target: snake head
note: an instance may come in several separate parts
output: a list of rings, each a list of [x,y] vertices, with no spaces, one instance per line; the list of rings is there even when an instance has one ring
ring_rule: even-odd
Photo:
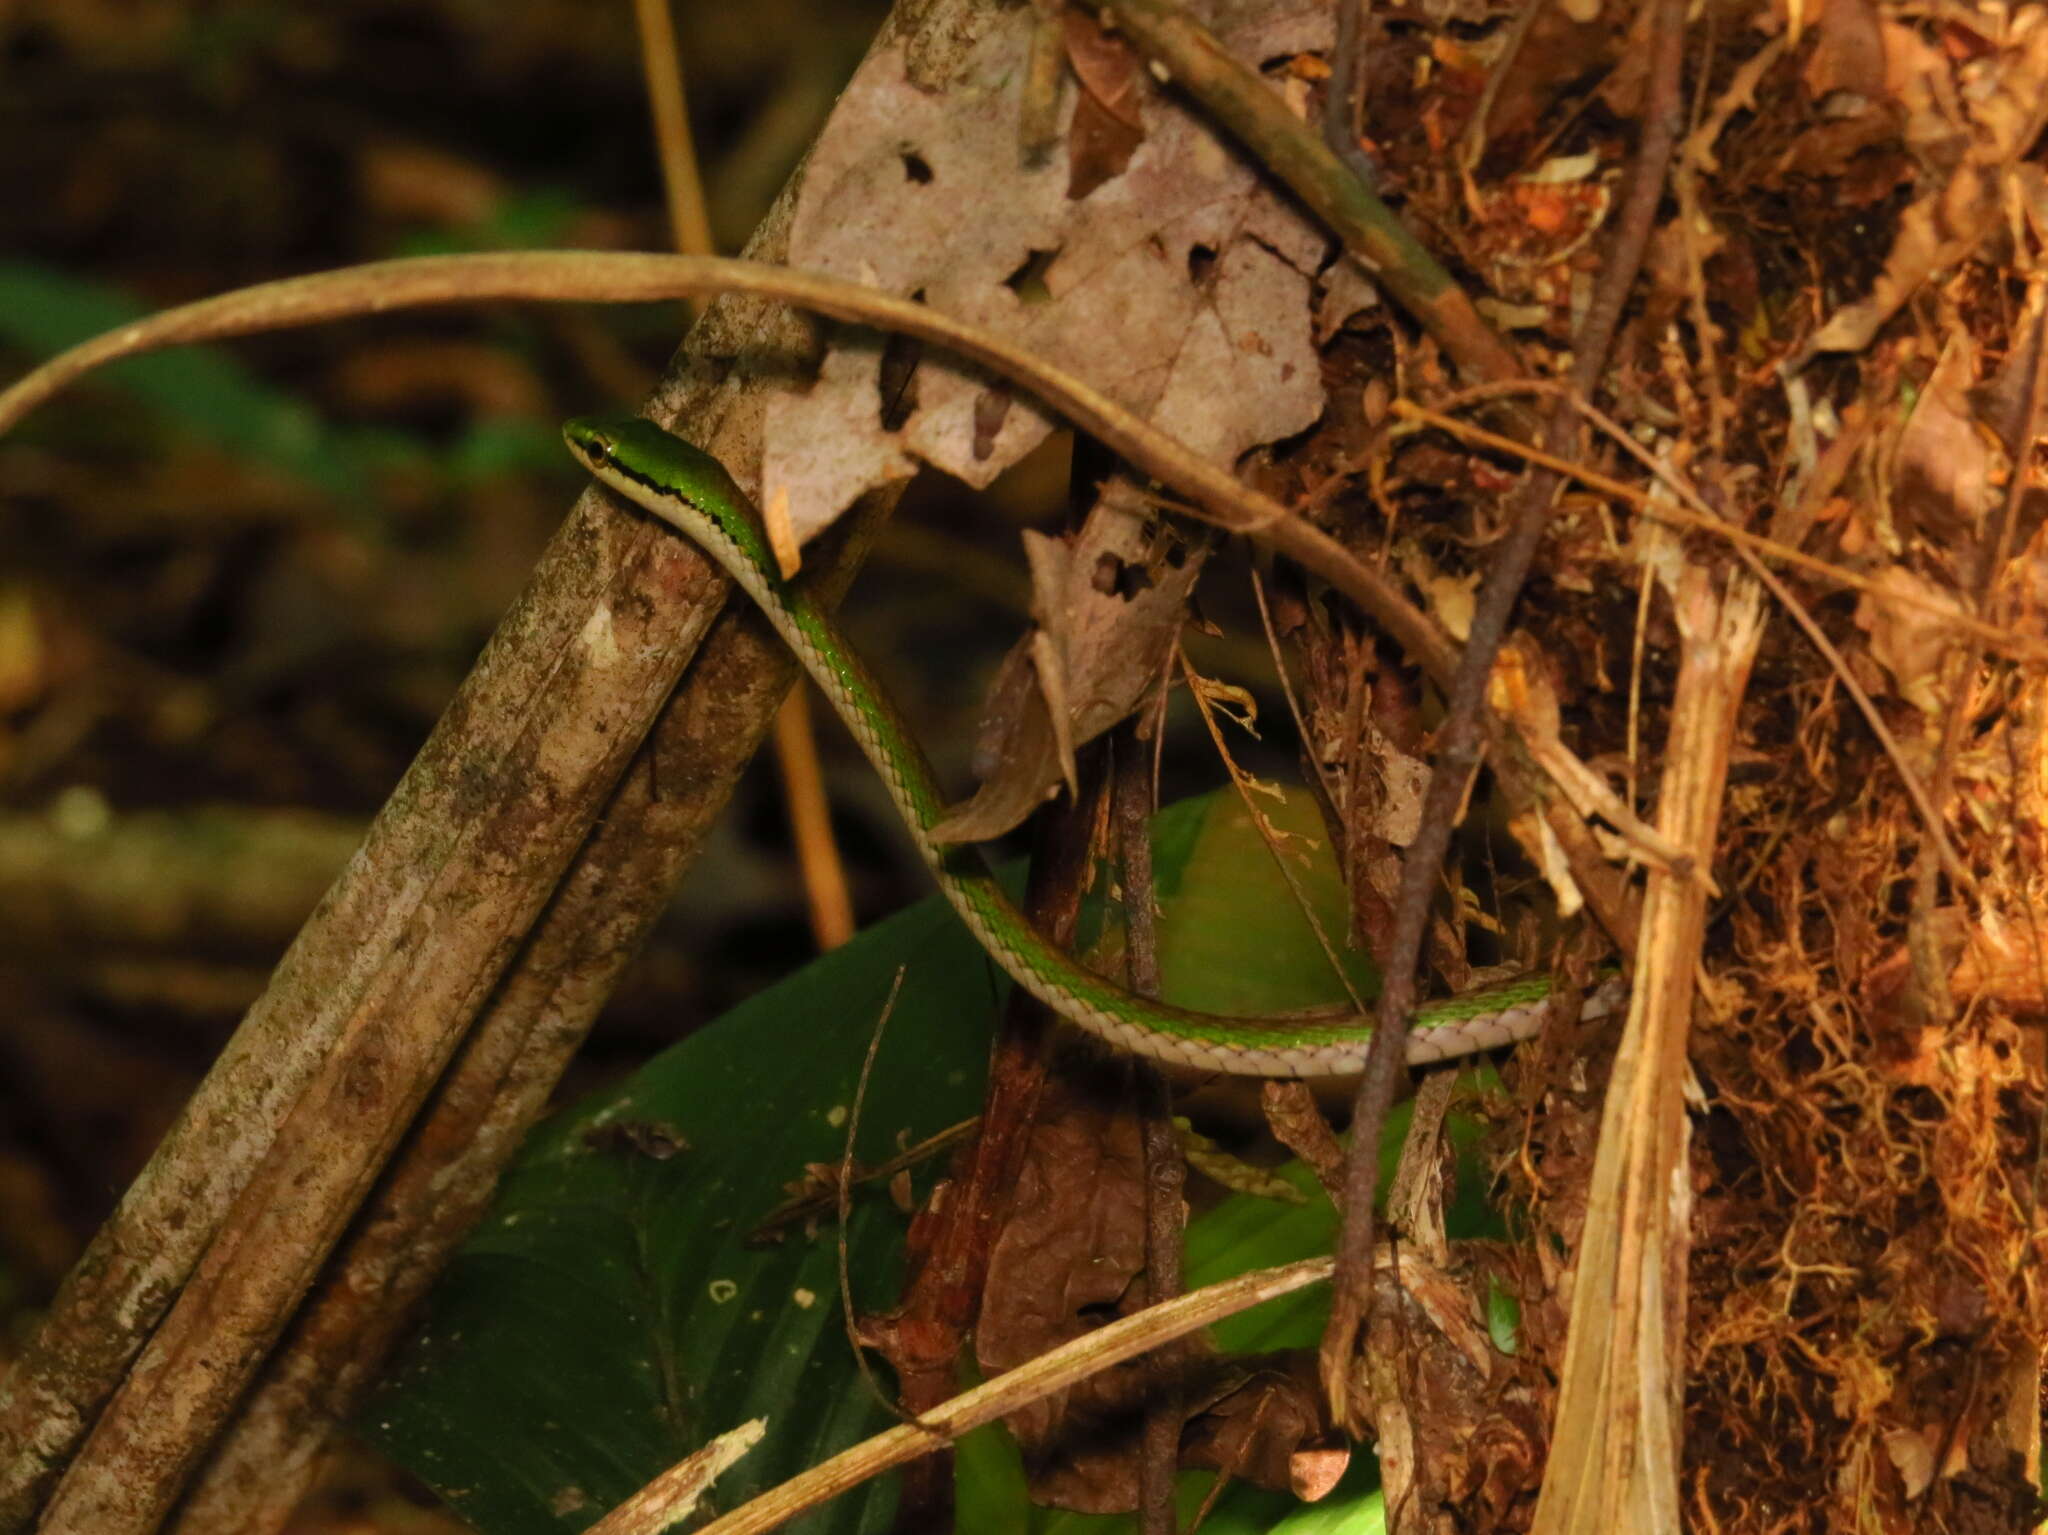
[[[704,543],[708,534],[715,533],[743,560],[757,567],[764,577],[772,577],[777,568],[745,494],[717,458],[648,421],[630,415],[594,415],[570,419],[562,429],[569,450],[592,475]],[[724,552],[713,546],[709,550],[732,570]]]

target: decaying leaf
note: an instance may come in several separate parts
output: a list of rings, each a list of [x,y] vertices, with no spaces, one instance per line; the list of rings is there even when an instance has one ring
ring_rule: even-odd
[[[1163,686],[1190,592],[1204,563],[1209,540],[1199,534],[1189,536],[1132,506],[1128,495],[1108,495],[1101,500],[1071,543],[1027,531],[1024,543],[1032,571],[1033,613],[1040,626],[1012,648],[986,712],[974,763],[982,787],[933,829],[942,841],[982,841],[1010,831],[1072,775],[1072,753],[1118,723]]]
[[[1807,343],[1810,352],[1859,350],[1868,345],[1878,328],[1936,273],[1967,256],[1998,225],[2004,173],[2034,144],[2048,115],[2048,20],[2036,9],[2019,12],[2010,43],[1979,62],[1969,91],[1959,97],[1948,91],[1949,63],[1916,32],[1899,22],[1886,24],[1887,78],[1907,113],[1906,141],[1933,144],[1961,141],[1964,155],[1945,180],[1904,211],[1882,274],[1866,298],[1839,309]]]
[[[1325,254],[1328,239],[1180,102],[1148,84],[1141,109],[1147,133],[1120,175],[1073,201],[1064,167],[1019,168],[1011,79],[1033,12],[991,8],[947,58],[911,58],[900,45],[871,53],[812,152],[791,239],[790,264],[853,278],[995,329],[1090,382],[1219,463],[1307,427],[1324,407],[1311,337],[1309,281]],[[766,431],[763,485],[787,488],[798,533],[808,537],[866,490],[928,464],[982,486],[1040,442],[1052,425],[1023,398],[1009,401],[997,431],[976,424],[989,384],[981,374],[929,355],[919,365],[918,406],[899,432],[884,429],[876,398],[881,349],[870,338],[838,333],[811,389],[773,396]],[[1260,22],[1261,46],[1296,35],[1295,47],[1327,37],[1328,16],[1289,13],[1284,29]],[[1028,300],[1014,285],[1028,271],[1043,298]]]
[[[1895,592],[1910,595],[1915,601],[1885,602],[1868,595],[1857,604],[1856,621],[1869,635],[1868,655],[1885,667],[1898,694],[1925,714],[1935,715],[1944,705],[1944,658],[1954,652],[1954,630],[1941,620],[1942,611],[1961,611],[1953,596],[1902,566],[1891,565],[1878,572],[1875,578],[1880,593]]]
[[[992,1373],[1022,1363],[1132,1308],[1131,1284],[1143,1267],[1143,1157],[1136,1119],[1085,1073],[1074,1079],[1053,1078],[1042,1099],[1004,1225],[991,1254],[975,1353],[982,1369]],[[1101,1375],[1059,1397],[1036,1403],[1006,1420],[1022,1448],[1037,1500],[1059,1507],[1099,1513],[1136,1507],[1135,1431],[1147,1376],[1141,1363]]]

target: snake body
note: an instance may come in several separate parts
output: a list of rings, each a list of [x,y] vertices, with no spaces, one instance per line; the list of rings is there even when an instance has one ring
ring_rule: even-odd
[[[1200,1013],[1140,997],[1093,973],[1044,939],[1009,899],[976,851],[939,845],[928,833],[943,813],[944,800],[927,760],[890,700],[823,610],[782,577],[748,499],[717,459],[643,419],[607,416],[572,419],[563,429],[570,450],[595,478],[682,532],[714,559],[760,608],[841,717],[878,773],[943,893],[982,947],[1021,986],[1064,1018],[1120,1049],[1155,1060],[1225,1073],[1271,1077],[1326,1077],[1358,1071],[1372,1038],[1372,1020],[1360,1016],[1252,1019]],[[1539,1032],[1549,1012],[1552,979],[1534,973],[1499,985],[1424,1004],[1417,1011],[1409,1036],[1408,1060],[1417,1065],[1516,1043]],[[1620,986],[1612,980],[1587,994],[1582,1017],[1599,1017],[1617,1006]]]

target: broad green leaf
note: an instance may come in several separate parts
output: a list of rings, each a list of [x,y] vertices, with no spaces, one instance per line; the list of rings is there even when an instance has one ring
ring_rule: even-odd
[[[767,1416],[770,1432],[722,1481],[719,1501],[728,1507],[883,1426],[886,1418],[856,1377],[842,1325],[831,1222],[764,1248],[747,1246],[747,1234],[812,1162],[837,1164],[862,1057],[899,965],[905,977],[881,1048],[861,1126],[859,1156],[874,1162],[977,1111],[995,988],[987,959],[946,909],[928,901],[874,929],[654,1060],[619,1092],[596,1097],[537,1131],[507,1178],[495,1207],[437,1287],[427,1325],[362,1419],[372,1441],[414,1468],[482,1531],[577,1531],[673,1461],[748,1418]],[[853,1219],[848,1255],[858,1306],[883,1310],[896,1295],[902,1218],[867,1191]],[[879,1529],[893,1494],[885,1486],[843,1499],[805,1529]],[[633,1148],[649,1132],[688,1147],[662,1161]]]
[[[1161,814],[1155,829],[1155,879],[1163,915],[1159,942],[1163,999],[1184,1006],[1235,1015],[1281,1012],[1344,1002],[1348,995],[1314,929],[1304,918],[1294,890],[1299,889],[1346,973],[1366,1001],[1378,993],[1378,972],[1369,956],[1345,948],[1348,919],[1343,883],[1310,795],[1298,788],[1281,801],[1254,794],[1251,802],[1274,829],[1294,888],[1269,852],[1251,812],[1234,792],[1218,791]]]

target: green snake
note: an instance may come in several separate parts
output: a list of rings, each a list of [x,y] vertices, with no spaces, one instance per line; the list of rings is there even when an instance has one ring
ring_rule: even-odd
[[[1325,1077],[1360,1070],[1372,1036],[1372,1020],[1355,1015],[1256,1019],[1208,1015],[1140,997],[1093,973],[1043,938],[1009,899],[977,852],[939,845],[928,832],[943,814],[944,800],[927,760],[895,708],[828,616],[797,586],[784,581],[747,497],[718,460],[642,418],[606,416],[574,419],[563,431],[573,455],[601,482],[687,535],[749,594],[832,704],[879,774],[944,895],[986,952],[1026,991],[1079,1027],[1120,1049],[1155,1060],[1224,1073],[1270,1077]],[[1413,1065],[1444,1060],[1515,1042],[1537,1034],[1550,1010],[1551,977],[1536,974],[1418,1007],[1409,1035],[1408,1058]],[[1600,1017],[1618,1005],[1619,985],[1611,981],[1588,993],[1582,1017]]]

